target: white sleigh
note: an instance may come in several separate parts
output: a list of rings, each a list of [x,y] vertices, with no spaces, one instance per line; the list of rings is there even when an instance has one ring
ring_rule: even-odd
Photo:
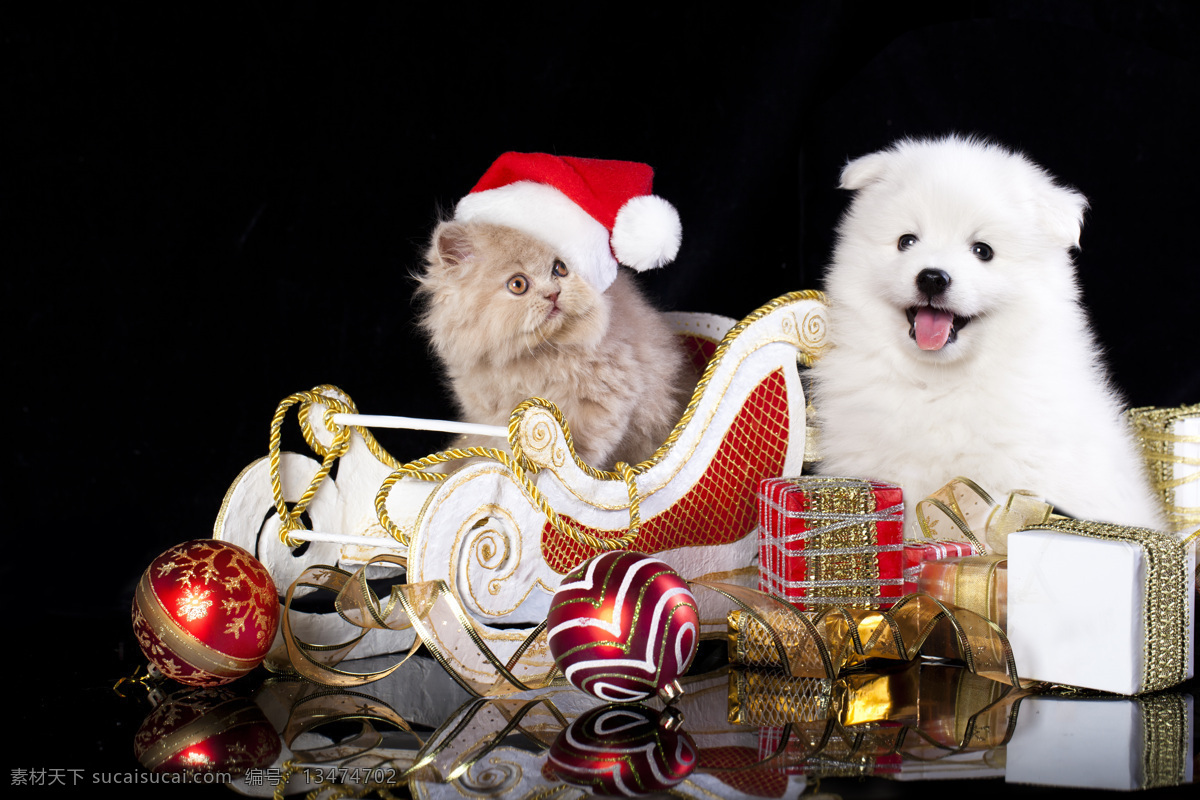
[[[516,411],[508,432],[516,459],[477,458],[440,482],[389,478],[397,464],[363,427],[326,426],[325,405],[354,409],[346,396],[329,386],[297,396],[302,430],[317,455],[336,465],[336,477],[322,477],[322,463],[304,455],[275,453],[249,465],[230,487],[216,522],[213,536],[241,545],[260,557],[283,593],[305,568],[319,563],[353,570],[381,551],[407,557],[407,583],[445,580],[486,644],[503,660],[510,657],[545,615],[562,575],[602,549],[597,540],[628,539],[633,505],[641,526],[623,547],[657,556],[688,578],[757,585],[756,491],[761,478],[800,474],[806,455],[806,403],[796,364],[817,358],[825,344],[824,306],[819,292],[799,292],[779,297],[740,322],[710,315],[672,314],[672,322],[706,368],[683,418],[656,454],[623,475],[596,471],[575,458],[561,418],[550,404],[529,401]],[[700,599],[704,635],[725,635],[727,609],[713,592]],[[310,642],[341,623],[327,615],[292,615],[293,631]],[[280,500],[304,506],[311,530],[291,530],[288,544],[280,538]],[[410,631],[380,637],[358,655],[399,650],[412,640]],[[439,648],[453,657],[456,631]],[[525,653],[524,659],[551,661],[549,653]],[[388,486],[378,514],[375,500],[386,482]],[[556,528],[549,519],[556,514],[562,521]],[[283,407],[272,425],[281,425]]]

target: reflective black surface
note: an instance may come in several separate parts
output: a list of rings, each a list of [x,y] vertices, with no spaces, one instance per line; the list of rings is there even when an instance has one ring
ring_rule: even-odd
[[[271,675],[261,668],[221,689],[198,690],[165,681],[153,699],[133,683],[113,686],[145,664],[123,619],[107,616],[49,619],[71,636],[41,637],[50,650],[40,672],[8,687],[18,735],[8,758],[13,795],[87,790],[114,781],[126,796],[150,796],[164,789],[137,756],[149,746],[142,733],[162,721],[162,708],[178,705],[171,718],[182,719],[181,708],[211,711],[205,736],[228,726],[244,743],[247,732],[269,727],[281,744],[256,764],[242,752],[232,773],[237,787],[169,784],[169,792],[192,796],[268,795],[282,778],[283,762],[291,757],[303,766],[288,784],[288,795],[370,775],[387,782],[401,776],[416,752],[439,753],[431,768],[388,790],[401,797],[416,783],[424,796],[452,796],[465,786],[487,797],[486,789],[522,793],[550,788],[571,789],[575,773],[547,767],[548,756],[569,721],[603,705],[570,687],[490,701],[470,697],[430,659],[419,658],[388,679],[346,692]],[[1069,797],[1096,790],[1013,783],[1014,770],[1029,772],[1028,746],[1022,764],[1014,753],[1023,720],[1032,720],[1028,698],[1019,706],[1009,747],[970,749],[954,756],[952,747],[932,748],[911,732],[901,750],[922,755],[926,763],[872,749],[868,736],[896,739],[896,730],[916,723],[909,719],[874,728],[793,728],[790,749],[779,741],[780,728],[762,730],[728,723],[728,683],[722,647],[706,643],[688,681],[689,693],[678,703],[684,731],[700,756],[686,782],[673,787],[674,796],[703,796],[717,786],[729,797],[757,796],[792,797],[815,790],[847,797],[970,796]],[[1107,731],[1107,754],[1126,751],[1132,767],[1116,771],[1136,775],[1147,746],[1142,727],[1136,724]],[[1062,751],[1060,779],[1090,772],[1076,748]],[[466,760],[474,764],[456,779],[459,787],[440,785],[438,768]],[[1192,796],[1196,784],[1150,789],[1152,796]],[[1195,705],[1192,701],[1187,756],[1196,766]],[[1199,688],[1194,680],[1167,695],[1191,702]],[[357,742],[362,751],[355,757],[329,749]],[[828,741],[814,750],[806,736],[821,731]],[[1118,702],[1131,709],[1136,701],[1076,699],[1075,703]],[[308,749],[299,757],[287,747],[288,738]],[[1111,764],[1096,763],[1090,773],[1112,772]],[[1093,732],[1067,730],[1067,739]],[[955,779],[963,770],[980,777]],[[182,749],[178,742],[167,743],[168,750]],[[510,764],[502,774],[496,764]]]

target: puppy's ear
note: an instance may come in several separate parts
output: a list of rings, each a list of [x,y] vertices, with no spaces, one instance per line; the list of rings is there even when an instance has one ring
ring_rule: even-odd
[[[872,183],[879,181],[885,176],[890,159],[888,152],[876,152],[858,158],[849,162],[842,171],[840,181],[840,188],[850,190],[858,190]]]
[[[1087,199],[1080,193],[1072,189],[1056,185],[1048,185],[1037,200],[1042,223],[1055,242],[1066,248],[1079,247],[1081,230],[1084,214],[1088,207]]]

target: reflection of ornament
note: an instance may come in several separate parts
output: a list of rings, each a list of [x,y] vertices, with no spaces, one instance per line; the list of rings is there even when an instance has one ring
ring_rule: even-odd
[[[640,553],[615,551],[596,556],[565,576],[553,598],[547,621],[549,646],[556,663],[569,683],[608,702],[635,701],[660,692],[669,695],[678,691],[675,680],[686,672],[696,651],[699,631],[697,603],[685,581],[669,565]]]
[[[201,689],[177,693],[166,699],[144,721],[134,739],[135,756],[146,769],[157,772],[217,773],[239,775],[251,768],[268,766],[275,761],[281,751],[280,738],[260,708],[252,702],[221,689]]]
[[[234,680],[261,663],[273,643],[279,619],[279,603],[275,585],[267,571],[251,554],[236,545],[216,540],[196,540],[172,547],[154,560],[143,574],[135,590],[132,612],[134,633],[145,656],[167,677],[194,686],[215,686]]]
[[[590,786],[596,795],[639,795],[665,791],[687,778],[696,766],[699,754],[690,736],[678,727],[679,716],[670,710],[661,715],[640,705],[611,705],[590,710],[576,719],[556,737],[549,751],[548,765],[559,779],[573,784]]]

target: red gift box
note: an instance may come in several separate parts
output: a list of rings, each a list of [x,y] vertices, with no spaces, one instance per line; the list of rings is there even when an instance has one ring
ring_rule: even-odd
[[[903,551],[903,594],[910,594],[919,591],[918,583],[922,566],[925,562],[951,558],[975,555],[977,550],[969,543],[963,542],[939,541],[937,542],[910,542],[905,545]]]
[[[761,591],[789,601],[804,611],[832,606],[889,608],[903,593],[903,496],[900,487],[884,482],[843,477],[803,476],[796,478],[774,478],[761,481],[758,498],[760,547],[759,570]]]

